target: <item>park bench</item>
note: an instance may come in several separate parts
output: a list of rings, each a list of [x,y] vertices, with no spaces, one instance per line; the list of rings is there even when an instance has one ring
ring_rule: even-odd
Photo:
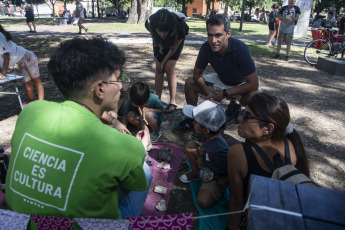
[[[267,229],[315,230],[324,229],[345,230],[345,193],[343,192],[307,185],[299,184],[295,185],[292,183],[254,175],[251,178],[251,190],[249,204],[249,214],[248,224],[250,230]]]
[[[23,76],[8,74],[6,74],[6,79],[0,80],[0,86],[3,86],[3,89],[0,90],[6,90],[11,86],[5,86],[8,84],[12,82],[14,83],[14,91],[0,91],[0,94],[3,94],[16,95],[18,98],[19,103],[21,107],[22,110],[23,108],[23,106],[21,98],[17,85],[17,81],[22,79],[24,78]]]

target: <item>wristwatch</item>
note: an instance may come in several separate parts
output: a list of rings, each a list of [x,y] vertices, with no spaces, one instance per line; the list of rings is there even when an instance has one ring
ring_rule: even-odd
[[[229,95],[226,90],[227,89],[223,89],[223,98],[225,98],[229,96]]]

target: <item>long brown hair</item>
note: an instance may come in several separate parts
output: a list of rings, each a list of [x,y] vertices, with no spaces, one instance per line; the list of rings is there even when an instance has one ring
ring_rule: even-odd
[[[290,116],[289,109],[287,103],[283,100],[275,96],[265,93],[258,93],[250,98],[247,105],[256,116],[266,122],[260,122],[260,126],[264,126],[270,123],[274,125],[274,129],[272,133],[266,136],[274,141],[289,139],[292,143],[295,149],[298,164],[296,164],[296,168],[302,171],[305,175],[309,176],[309,166],[307,156],[301,139],[299,135],[295,129],[290,133],[287,134],[286,131],[288,125],[290,121]]]

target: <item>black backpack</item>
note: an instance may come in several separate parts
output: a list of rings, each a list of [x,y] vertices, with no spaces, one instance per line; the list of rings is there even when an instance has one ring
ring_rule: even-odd
[[[285,150],[285,162],[283,162],[281,158],[279,153],[278,153],[273,157],[274,163],[275,164],[272,163],[268,157],[264,152],[257,144],[253,143],[248,140],[246,140],[246,144],[247,143],[254,148],[264,161],[269,168],[273,172],[271,178],[285,181],[290,182],[296,184],[303,184],[314,185],[315,187],[315,183],[309,178],[291,164],[291,161],[289,147],[287,140],[284,140]]]

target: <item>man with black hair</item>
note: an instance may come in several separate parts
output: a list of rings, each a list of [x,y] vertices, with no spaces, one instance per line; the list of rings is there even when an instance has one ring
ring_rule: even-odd
[[[188,78],[185,83],[185,95],[187,104],[193,105],[197,105],[199,92],[203,94],[208,98],[219,102],[223,99],[229,97],[234,97],[242,104],[232,103],[227,109],[233,113],[226,113],[229,118],[235,121],[237,112],[241,107],[241,105],[245,106],[249,97],[260,91],[257,71],[248,46],[243,42],[231,36],[230,24],[229,19],[222,14],[216,14],[208,19],[206,23],[208,39],[202,46],[199,52],[194,69],[193,77]],[[193,127],[193,119],[187,118],[173,128],[176,131],[182,130]],[[216,73],[209,75],[203,75],[203,73],[209,62]]]
[[[334,26],[336,26],[336,23],[337,21],[333,15],[333,12],[331,11],[329,12],[328,13],[328,14],[326,18],[325,18],[323,23],[325,28],[330,28],[330,29]]]
[[[138,133],[136,138],[130,135],[122,133],[111,127],[102,123],[100,118],[104,111],[113,110],[117,104],[123,84],[120,78],[125,59],[124,53],[113,44],[101,38],[86,39],[77,38],[61,43],[52,56],[48,64],[48,72],[67,101],[60,103],[45,101],[35,101],[26,106],[19,115],[11,142],[12,152],[7,178],[6,197],[9,209],[21,213],[61,217],[120,219],[126,216],[139,216],[148,192],[148,186],[152,179],[150,171],[144,160],[146,149],[150,142],[150,137],[147,127]],[[31,229],[35,225],[30,221]]]

